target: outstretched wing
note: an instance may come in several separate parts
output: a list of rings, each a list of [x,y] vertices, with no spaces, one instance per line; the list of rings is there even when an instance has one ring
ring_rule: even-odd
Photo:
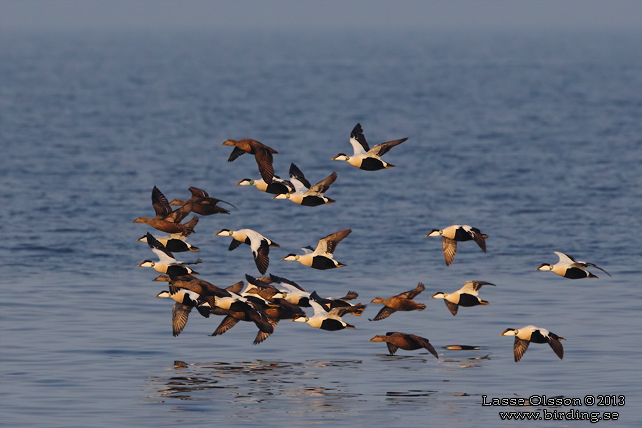
[[[515,336],[514,349],[514,358],[515,362],[518,362],[529,347],[530,341],[521,339],[519,337]]]
[[[417,287],[415,289],[402,293],[401,293],[396,297],[399,297],[411,300],[425,290],[425,286],[421,283],[419,283]]]
[[[394,355],[396,352],[398,348],[397,346],[389,342],[386,342],[387,347],[390,354],[390,355]]]
[[[450,265],[453,261],[456,253],[457,247],[457,241],[451,239],[446,237],[442,237],[442,246],[446,265]]]
[[[318,244],[314,252],[320,253],[324,253],[333,254],[334,250],[335,250],[338,243],[351,233],[351,228],[346,230],[340,231],[329,235],[319,240]]]
[[[354,151],[354,155],[364,154],[370,150],[368,143],[367,143],[360,124],[358,123],[353,129],[350,135],[350,142],[352,146]]]
[[[242,155],[246,153],[246,152],[238,147],[235,146],[233,150],[228,159],[228,162],[231,162],[235,160]]]
[[[307,193],[317,193],[321,194],[328,190],[331,185],[335,182],[337,178],[337,172],[332,172],[328,177],[311,187],[309,189]]]
[[[457,314],[459,305],[448,301],[444,299],[445,304],[453,315],[454,316]]]
[[[557,338],[553,337],[552,338],[550,334],[547,338],[548,343],[555,353],[560,359],[563,359],[564,353],[563,347],[561,343]]]
[[[483,285],[496,285],[491,283],[483,281],[469,281],[465,283],[465,284],[460,290],[461,293],[471,294],[472,295],[477,296],[479,291]]]
[[[257,163],[260,174],[263,179],[268,185],[272,183],[274,175],[273,162],[273,158],[272,154],[268,149],[264,148],[260,148],[256,150],[255,159]]]
[[[575,259],[573,257],[563,253],[555,251],[554,253],[559,257],[559,263],[566,264],[573,264],[575,263]]]
[[[212,335],[213,336],[221,335],[236,325],[239,321],[239,320],[231,316],[227,315],[222,321]]]
[[[188,320],[188,317],[191,311],[192,307],[181,303],[175,303],[172,313],[172,320],[173,336],[177,336],[181,333],[185,326]]]
[[[370,321],[376,321],[381,320],[387,318],[395,312],[396,312],[396,310],[392,308],[385,306],[384,306],[373,319],[370,319]]]
[[[423,348],[427,350],[434,356],[438,359],[439,359],[438,355],[436,351],[432,345],[430,343],[428,339],[418,336],[412,334],[408,334],[409,337],[416,342],[416,344]]]
[[[312,186],[311,185],[302,172],[295,164],[291,163],[290,169],[289,170],[289,174],[291,182],[295,188],[295,191],[298,192],[302,190],[303,188],[308,189]]]
[[[154,253],[158,256],[160,261],[168,264],[172,263],[176,263],[176,260],[171,252],[158,240],[148,231],[146,237],[148,245]]]
[[[155,186],[154,187],[152,193],[152,205],[155,211],[157,217],[165,217],[172,213],[172,209],[168,201],[162,192]]]
[[[382,143],[375,146],[367,152],[369,153],[380,157],[387,153],[390,149],[402,143],[409,138],[402,138],[404,139],[395,140],[387,142]]]

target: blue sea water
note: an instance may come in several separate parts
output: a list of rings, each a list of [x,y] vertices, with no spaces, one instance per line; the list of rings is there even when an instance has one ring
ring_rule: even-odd
[[[483,398],[619,396],[625,396],[624,406],[583,406],[579,411],[619,412],[618,426],[640,426],[641,374],[636,356],[642,345],[639,231],[642,227],[642,31],[407,31],[390,29],[379,33],[292,34],[275,32],[81,32],[2,33],[0,39],[0,198],[5,202],[1,224],[0,258],[5,274],[0,282],[0,409],[2,425],[27,427],[196,426],[422,425],[451,426],[497,426],[500,411],[570,411],[572,406],[511,408],[482,406]],[[201,278],[223,287],[259,274],[246,247],[228,253],[229,240],[213,235],[220,229],[252,228],[282,245],[271,250],[270,273],[294,280],[307,290],[334,297],[355,289],[363,304],[426,284],[426,290],[415,299],[428,307],[422,312],[396,313],[386,320],[369,322],[382,306],[370,303],[362,317],[348,319],[357,329],[329,333],[284,320],[262,345],[251,345],[257,328],[244,322],[222,336],[210,337],[220,320],[192,315],[181,336],[171,337],[171,302],[153,297],[164,288],[153,270],[135,267],[155,255],[136,239],[153,229],[131,221],[153,213],[150,196],[155,185],[170,199],[188,197],[192,185],[235,205],[229,216],[202,217],[190,242],[202,252],[180,255],[186,262],[201,257]],[[338,203],[310,209],[235,184],[243,178],[259,178],[255,162],[248,154],[228,164],[229,148],[220,145],[227,139],[253,138],[279,150],[273,161],[276,173],[285,178],[291,162],[297,164],[313,184],[336,170],[339,178],[326,194]],[[350,149],[349,133],[358,121],[371,145],[408,136],[408,140],[385,155],[396,168],[369,173],[329,159]],[[279,258],[347,227],[353,231],[334,252],[345,268],[319,272]],[[533,344],[519,363],[513,362],[513,339],[499,333],[532,323],[566,337],[562,362],[548,346]],[[452,224],[471,224],[489,235],[486,254],[473,243],[461,243],[453,265],[445,266],[440,241],[425,234]],[[595,271],[599,278],[573,281],[535,269],[542,263],[556,263],[558,250],[605,268],[612,276]],[[495,283],[480,290],[489,306],[464,308],[454,318],[434,293],[459,289],[469,279]],[[426,336],[440,353],[439,361],[425,351],[401,351],[390,357],[384,345],[367,341],[390,330]],[[541,421],[542,426],[585,426],[586,421]],[[477,351],[449,351],[443,347],[454,344],[481,346]]]

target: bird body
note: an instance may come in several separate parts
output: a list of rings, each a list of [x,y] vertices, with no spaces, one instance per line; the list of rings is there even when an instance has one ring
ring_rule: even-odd
[[[479,289],[484,285],[495,285],[484,281],[468,281],[461,289],[449,294],[441,292],[435,294],[430,298],[442,298],[453,316],[457,314],[459,306],[470,307],[480,305],[488,305],[488,301],[481,300],[478,296]]]
[[[555,251],[554,253],[559,256],[559,260],[555,265],[545,264],[540,265],[537,270],[544,271],[551,271],[556,274],[570,279],[593,278],[599,278],[587,270],[588,267],[596,268],[604,272],[608,275],[611,276],[608,272],[594,264],[581,261],[576,261],[573,257],[563,253]]]
[[[200,258],[196,262],[188,263],[179,261],[174,258],[173,254],[164,247],[163,244],[154,237],[148,232],[146,236],[146,241],[148,245],[159,258],[158,262],[146,260],[139,264],[138,267],[150,267],[160,273],[177,276],[192,274],[198,274],[186,265],[193,264],[197,264],[201,262]]]
[[[152,192],[152,205],[156,214],[154,218],[140,217],[133,221],[133,223],[142,223],[147,224],[157,229],[171,234],[176,233],[188,234],[192,232],[195,225],[191,221],[182,225],[181,222],[191,211],[191,204],[186,204],[176,210],[172,210],[171,206],[162,192],[154,185]]]
[[[397,311],[404,311],[423,310],[426,308],[426,304],[417,303],[413,300],[417,295],[424,291],[425,287],[421,282],[415,289],[384,299],[379,297],[374,298],[371,303],[379,303],[385,305],[371,321],[376,321],[384,319],[388,317],[393,313]]]
[[[290,254],[280,260],[293,261],[297,261],[303,265],[314,268],[314,269],[323,270],[346,266],[345,265],[333,259],[333,253],[339,242],[351,233],[351,229],[347,229],[329,235],[319,240],[316,248],[313,252],[301,255]]]
[[[555,353],[560,359],[563,359],[564,353],[563,347],[560,341],[565,339],[545,329],[536,327],[532,325],[529,325],[519,329],[506,329],[500,336],[515,336],[514,349],[514,358],[515,362],[518,362],[526,351],[530,343],[548,343]]]
[[[244,243],[249,245],[253,254],[256,266],[261,274],[265,274],[269,265],[269,247],[279,247],[279,245],[255,231],[251,229],[242,229],[235,231],[227,229],[223,229],[215,234],[217,236],[231,236],[233,240],[230,245],[228,250],[231,251],[235,249],[240,245]]]
[[[305,322],[313,328],[318,328],[323,330],[332,331],[342,330],[348,328],[353,329],[356,327],[344,322],[341,318],[347,311],[343,308],[334,308],[329,311],[327,311],[317,302],[311,299],[310,304],[314,311],[314,315],[312,317],[304,316],[300,316],[293,319],[296,322]]]
[[[210,197],[206,191],[195,187],[189,187],[192,197],[188,200],[175,199],[169,203],[173,206],[179,205],[182,206],[189,204],[191,205],[191,209],[194,213],[205,216],[216,214],[227,214],[231,213],[227,209],[217,206],[220,201],[234,207],[234,205],[222,200]]]
[[[425,236],[430,237],[442,236],[442,246],[446,265],[450,265],[454,258],[457,248],[457,242],[462,242],[472,240],[474,240],[483,251],[486,252],[486,247],[485,240],[489,235],[484,234],[478,229],[468,225],[453,225],[441,230],[435,228]]]
[[[173,253],[183,252],[190,251],[200,251],[199,248],[190,244],[184,240],[187,238],[182,234],[176,233],[167,236],[159,237],[155,237],[167,250]],[[140,238],[136,241],[143,242],[147,243],[147,236],[145,235]]]
[[[228,139],[221,145],[234,146],[234,148],[228,159],[228,162],[232,162],[240,156],[246,153],[254,155],[257,163],[260,174],[264,181],[268,184],[272,182],[274,174],[273,163],[273,154],[277,154],[277,151],[255,140],[246,138],[247,139],[237,140]]]
[[[295,192],[295,188],[290,181],[284,180],[277,176],[273,176],[272,182],[268,184],[262,178],[257,180],[251,179],[244,179],[238,182],[236,185],[243,186],[253,186],[259,190],[268,193],[276,195]]]
[[[389,332],[384,335],[378,335],[369,340],[369,342],[386,342],[390,355],[394,355],[398,348],[408,350],[427,349],[435,358],[439,359],[437,352],[427,339],[416,335],[397,332]]]
[[[360,124],[358,123],[353,129],[350,136],[350,141],[354,152],[352,156],[341,153],[330,160],[340,160],[348,162],[351,165],[360,169],[371,171],[394,167],[394,165],[387,163],[380,158],[392,148],[404,142],[407,138],[391,141],[376,145],[370,148],[365,138]]]
[[[290,167],[290,183],[295,187],[295,192],[277,194],[273,199],[287,199],[297,204],[307,206],[317,206],[336,202],[336,201],[323,195],[337,179],[337,173],[333,172],[327,177],[313,186],[310,183],[296,165],[292,163]]]

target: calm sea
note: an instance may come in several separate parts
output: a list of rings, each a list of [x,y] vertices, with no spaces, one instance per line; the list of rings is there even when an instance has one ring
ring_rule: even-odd
[[[2,33],[0,39],[0,197],[2,201],[0,256],[4,270],[0,303],[0,412],[3,427],[220,426],[500,426],[500,411],[618,412],[618,426],[640,426],[641,376],[639,363],[641,315],[642,141],[642,32],[557,31],[527,32],[407,32],[392,29],[379,33],[134,33]],[[202,259],[200,277],[223,287],[259,274],[246,247],[228,253],[229,239],[213,236],[219,229],[253,228],[282,245],[271,250],[270,271],[324,296],[340,296],[353,289],[363,304],[426,284],[416,301],[427,304],[423,312],[396,313],[386,320],[370,322],[381,306],[370,304],[361,318],[347,316],[357,329],[329,332],[284,320],[262,345],[251,345],[257,328],[244,322],[222,336],[210,337],[220,320],[192,314],[182,335],[171,337],[171,301],[153,297],[166,286],[152,280],[157,272],[135,266],[154,254],[136,239],[152,229],[131,220],[153,214],[150,196],[155,185],[170,199],[187,198],[193,185],[237,206],[229,216],[202,217],[190,242],[202,252],[179,255],[182,260]],[[274,170],[284,178],[294,162],[314,184],[336,170],[339,178],[326,194],[338,203],[310,209],[234,183],[259,174],[249,154],[228,164],[229,149],[222,141],[250,137],[276,148]],[[371,145],[408,136],[408,140],[385,155],[396,168],[371,173],[329,159],[350,149],[349,134],[358,121]],[[345,268],[321,272],[278,259],[331,233],[350,227],[353,231],[334,252]],[[566,338],[563,362],[545,345],[532,345],[519,364],[512,360],[513,339],[499,333],[531,324],[548,329]],[[452,224],[471,224],[489,235],[486,255],[473,243],[461,243],[453,265],[445,266],[440,241],[425,234]],[[604,267],[612,276],[596,271],[599,279],[569,280],[535,268],[557,261],[556,250]],[[495,283],[480,290],[488,306],[461,309],[455,318],[433,293],[455,291],[470,279]],[[392,330],[426,336],[440,353],[440,361],[423,351],[402,351],[390,357],[384,344],[367,341]],[[486,399],[539,397],[596,398],[596,406],[483,407]],[[542,420],[541,426],[587,426],[588,421]],[[600,395],[616,396],[619,406],[597,406]],[[456,344],[480,346],[476,351],[449,351],[443,347]]]

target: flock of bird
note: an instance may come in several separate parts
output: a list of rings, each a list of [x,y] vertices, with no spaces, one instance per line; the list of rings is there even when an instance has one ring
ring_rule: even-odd
[[[249,246],[261,278],[245,274],[246,283],[242,281],[223,288],[197,277],[198,273],[191,266],[201,263],[200,259],[190,262],[178,261],[172,253],[200,251],[186,241],[200,220],[197,216],[183,222],[192,213],[202,216],[231,213],[218,204],[234,205],[212,197],[202,189],[190,186],[191,198],[184,200],[175,199],[170,202],[155,185],[151,196],[155,217],[140,217],[132,222],[145,224],[170,235],[156,236],[149,232],[137,240],[147,244],[159,261],[145,260],[137,266],[152,268],[160,274],[154,280],[168,283],[168,288],[155,296],[175,301],[172,312],[172,332],[177,337],[185,327],[192,308],[205,318],[218,314],[224,318],[211,336],[222,335],[240,321],[253,322],[259,330],[253,344],[261,343],[273,333],[279,321],[285,319],[305,323],[314,328],[331,331],[356,328],[342,319],[347,315],[361,316],[367,305],[350,303],[359,296],[354,290],[339,298],[321,297],[315,292],[308,292],[291,280],[266,273],[269,267],[269,250],[280,245],[252,229],[222,229],[214,235],[232,238],[229,252],[244,244]],[[312,206],[335,203],[324,194],[338,178],[334,172],[313,186],[295,164],[290,165],[288,181],[274,175],[273,156],[277,151],[253,139],[226,140],[222,145],[235,147],[227,160],[232,162],[245,153],[254,155],[261,179],[242,179],[237,185],[250,186],[273,195],[273,199],[287,199],[299,205]],[[404,142],[407,137],[369,147],[359,123],[349,135],[353,151],[351,156],[341,153],[331,159],[344,161],[359,169],[373,171],[395,167],[380,158],[394,147]],[[339,268],[346,265],[333,258],[337,245],[350,234],[352,230],[348,229],[329,234],[320,239],[315,247],[303,247],[304,254],[289,254],[280,260],[296,261],[305,266],[321,270]],[[515,362],[519,362],[530,343],[548,343],[558,357],[562,360],[564,351],[560,341],[565,339],[545,329],[530,325],[519,329],[507,328],[501,335],[515,337],[513,352]],[[470,225],[454,225],[441,229],[434,229],[425,237],[441,237],[446,266],[453,264],[458,242],[473,241],[485,252],[487,235]],[[369,321],[380,321],[399,311],[422,311],[427,305],[413,301],[426,287],[420,282],[414,289],[386,298],[376,297],[370,304],[382,304],[383,308]],[[460,308],[489,304],[478,296],[483,285],[495,285],[485,281],[469,281],[460,289],[450,293],[438,292],[431,298],[442,299],[454,317]],[[369,342],[385,342],[391,356],[399,349],[410,350],[425,349],[438,359],[438,354],[427,338],[400,332],[390,332],[372,338]],[[598,278],[587,269],[596,268],[608,273],[594,264],[576,260],[562,252],[555,252],[560,259],[555,265],[543,264],[536,270],[549,271],[570,279]],[[305,310],[313,310],[311,317]]]

